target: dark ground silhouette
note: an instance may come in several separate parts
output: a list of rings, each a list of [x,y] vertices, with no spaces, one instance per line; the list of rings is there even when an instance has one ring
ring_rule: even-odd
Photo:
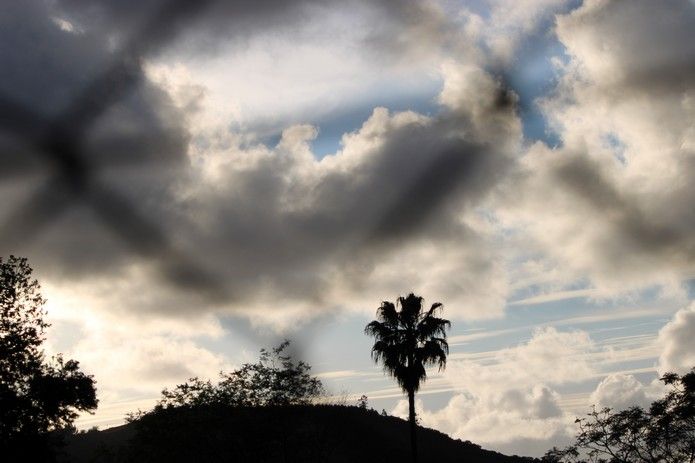
[[[377,462],[408,461],[410,457],[408,422],[399,418],[381,415],[373,410],[337,405],[308,405],[281,407],[228,407],[219,405],[162,409],[135,422],[114,428],[77,435],[69,440],[64,458],[75,463],[165,462],[169,463],[198,461],[213,462]],[[482,449],[478,445],[453,439],[442,433],[431,429],[420,428],[418,434],[421,461],[443,463],[451,462],[480,463],[527,463],[539,461],[528,457],[505,456],[499,453]]]

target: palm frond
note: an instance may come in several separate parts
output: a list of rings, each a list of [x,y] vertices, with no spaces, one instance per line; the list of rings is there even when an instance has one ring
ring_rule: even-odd
[[[417,322],[419,320],[422,309],[423,298],[410,293],[407,297],[398,297],[398,302],[401,307],[400,316],[401,323],[406,326],[414,326]]]
[[[389,337],[393,333],[392,329],[382,322],[375,320],[367,325],[364,330],[365,334],[375,337],[377,339],[383,339]]]
[[[377,310],[377,318],[386,324],[391,327],[397,327],[399,323],[399,315],[394,304],[385,300]]]
[[[417,349],[415,355],[418,361],[424,365],[437,365],[440,371],[446,366],[446,359],[448,352],[448,344],[444,339],[438,338],[434,338],[427,341]]]
[[[445,319],[435,317],[427,314],[418,324],[416,328],[418,340],[424,341],[432,337],[446,337],[446,331],[451,325],[450,321]]]
[[[432,304],[431,308],[426,313],[425,317],[428,317],[433,316],[436,311],[443,309],[443,304],[439,302],[435,302],[437,303]]]

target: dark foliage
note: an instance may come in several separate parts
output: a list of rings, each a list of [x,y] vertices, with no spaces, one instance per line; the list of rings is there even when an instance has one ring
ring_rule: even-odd
[[[218,405],[163,408],[127,425],[98,432],[75,435],[67,448],[73,463],[113,463],[132,462],[143,463],[218,462],[349,463],[353,462],[376,463],[407,460],[409,456],[407,422],[395,417],[385,417],[374,411],[352,406],[320,405],[303,405],[279,407],[237,407]],[[474,444],[453,439],[438,431],[422,428],[419,437],[424,462],[451,463],[530,463],[538,461],[531,458],[513,457],[482,449]]]
[[[43,318],[45,314],[43,307],[45,300],[41,297],[39,281],[32,279],[32,271],[25,258],[10,257],[5,261],[0,257],[0,450],[7,461],[18,461],[47,460],[51,457],[49,432],[58,437],[60,430],[69,429],[80,411],[90,411],[96,409],[97,401],[93,378],[80,371],[78,362],[74,360],[65,360],[59,355],[48,362],[41,347],[44,340],[44,330],[50,326]]]
[[[552,449],[544,457],[543,461],[551,463],[689,463],[695,462],[695,367],[690,372],[682,376],[672,373],[666,374],[660,379],[670,387],[665,397],[652,403],[648,410],[638,407],[633,407],[623,411],[616,412],[608,408],[592,411],[587,418],[577,419],[579,430],[575,444],[565,449]]]
[[[239,369],[226,373],[220,373],[220,380],[216,385],[208,380],[193,378],[171,390],[166,389],[162,391],[162,397],[155,409],[176,407],[210,405],[241,406],[257,407],[262,406],[277,406],[307,404],[325,393],[320,380],[310,375],[311,366],[305,362],[293,360],[291,356],[285,353],[290,343],[285,341],[270,351],[261,349],[259,362],[243,364]]]
[[[448,351],[448,344],[446,340],[446,330],[451,326],[448,320],[436,317],[436,313],[444,307],[441,303],[434,303],[429,310],[422,310],[423,298],[410,293],[407,297],[399,297],[397,303],[401,308],[400,312],[392,302],[384,301],[377,311],[377,318],[366,326],[365,333],[374,337],[375,341],[372,350],[372,358],[377,362],[382,362],[385,371],[395,378],[399,385],[408,396],[412,460],[417,461],[416,417],[414,397],[422,382],[426,380],[426,367],[436,365],[441,369],[445,368]]]
[[[366,395],[362,395],[357,401],[357,407],[366,410],[368,407],[368,398]]]

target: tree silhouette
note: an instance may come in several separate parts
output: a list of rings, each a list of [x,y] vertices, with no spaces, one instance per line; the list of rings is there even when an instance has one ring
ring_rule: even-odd
[[[550,463],[683,463],[695,461],[695,367],[690,372],[682,376],[669,372],[660,379],[670,388],[664,398],[654,401],[647,411],[639,406],[616,412],[607,407],[600,410],[593,409],[587,418],[576,419],[579,430],[574,444],[564,449],[554,448],[547,452],[542,461]]]
[[[220,372],[220,382],[214,384],[209,380],[194,378],[170,390],[165,388],[162,392],[162,398],[157,405],[157,409],[187,406],[191,407],[209,405],[220,405],[246,407],[301,405],[309,404],[325,393],[321,380],[310,374],[311,366],[302,360],[296,361],[286,351],[291,342],[286,340],[271,350],[261,349],[259,361],[255,363],[246,363],[239,368],[230,372]]]
[[[283,461],[324,461],[314,457],[325,450],[324,430],[308,422],[304,415],[325,393],[322,382],[310,374],[311,366],[302,360],[294,359],[289,349],[290,341],[286,340],[272,349],[261,349],[259,361],[252,363],[246,363],[229,372],[221,372],[218,382],[193,377],[184,383],[162,391],[162,397],[152,410],[130,413],[126,420],[134,425],[135,435],[128,445],[124,461],[150,462],[155,461],[278,461],[268,455],[277,455]],[[236,427],[233,440],[219,429],[232,425]],[[237,419],[240,415],[246,417],[245,425]],[[171,445],[172,436],[176,436],[177,444]]]
[[[31,277],[32,271],[25,258],[10,257],[5,261],[0,257],[0,448],[7,461],[14,461],[12,457],[21,454],[23,461],[33,461],[32,458],[44,460],[50,458],[50,454],[47,437],[49,432],[69,428],[80,411],[90,411],[96,408],[97,402],[93,378],[80,372],[78,361],[65,360],[59,355],[48,362],[41,347],[44,340],[44,330],[50,326],[43,318],[45,301],[41,295],[39,282]]]
[[[427,379],[426,367],[436,365],[441,369],[445,368],[448,351],[448,344],[446,340],[446,329],[450,327],[450,321],[434,316],[444,306],[440,303],[434,303],[429,310],[423,311],[423,298],[410,293],[407,297],[398,297],[397,304],[401,307],[400,312],[393,303],[384,300],[377,311],[377,319],[369,323],[365,328],[365,333],[376,338],[371,353],[374,361],[383,363],[384,370],[393,377],[408,396],[412,455],[413,463],[417,461],[415,394],[419,389],[421,383]]]

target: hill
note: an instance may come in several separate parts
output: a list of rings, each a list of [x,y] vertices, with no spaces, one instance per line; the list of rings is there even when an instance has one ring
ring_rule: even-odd
[[[261,407],[237,407],[205,406],[162,409],[144,416],[135,422],[109,429],[79,434],[70,438],[65,448],[66,460],[77,463],[156,462],[294,462],[373,462],[410,461],[408,422],[395,417],[383,416],[372,410],[332,405],[313,406]],[[508,456],[484,449],[472,443],[455,440],[444,434],[428,428],[419,428],[418,441],[420,462],[454,463],[527,463],[538,461],[528,457]]]

